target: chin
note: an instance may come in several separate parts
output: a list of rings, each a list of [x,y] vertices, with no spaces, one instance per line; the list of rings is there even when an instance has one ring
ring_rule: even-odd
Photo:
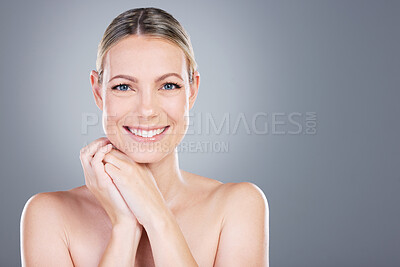
[[[134,161],[138,163],[154,163],[158,162],[164,158],[167,154],[158,152],[151,152],[141,151],[138,151],[134,152],[123,152],[125,153]]]

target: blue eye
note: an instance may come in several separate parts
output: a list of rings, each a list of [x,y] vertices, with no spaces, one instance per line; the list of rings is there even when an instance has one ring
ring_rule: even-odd
[[[175,83],[166,83],[163,88],[166,90],[170,90],[177,89],[181,88],[181,86]],[[175,88],[172,87],[175,86]]]
[[[127,91],[129,88],[129,86],[125,84],[121,84],[114,86],[112,89],[120,91]]]

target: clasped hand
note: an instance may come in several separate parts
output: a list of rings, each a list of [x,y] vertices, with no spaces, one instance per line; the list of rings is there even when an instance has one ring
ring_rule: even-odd
[[[80,150],[80,158],[84,173],[86,186],[101,204],[107,213],[113,225],[122,224],[128,224],[146,227],[154,217],[154,213],[161,210],[165,205],[164,199],[150,170],[145,164],[135,162],[124,153],[113,147],[111,143],[105,136],[94,141]]]

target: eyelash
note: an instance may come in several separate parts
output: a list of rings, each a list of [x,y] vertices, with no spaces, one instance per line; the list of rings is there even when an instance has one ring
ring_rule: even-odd
[[[123,91],[128,91],[126,90],[117,90],[118,87],[122,86],[126,86],[130,87],[126,84],[123,84],[121,83],[117,85],[113,87],[112,86],[112,90]]]
[[[173,82],[166,82],[163,86],[163,87],[168,84],[171,84],[175,86],[175,89],[166,89],[168,92],[168,90],[172,90],[181,89],[179,88],[183,87],[178,84]]]
[[[165,89],[165,91],[170,91],[178,89],[180,89],[182,86],[176,83],[172,82],[167,82],[163,84],[163,87],[168,84],[171,84],[175,86],[175,88],[173,89]],[[126,90],[117,90],[117,88],[121,86],[125,86],[129,87],[129,85],[121,83],[117,85],[113,87],[112,86],[112,90],[123,91],[128,91]]]

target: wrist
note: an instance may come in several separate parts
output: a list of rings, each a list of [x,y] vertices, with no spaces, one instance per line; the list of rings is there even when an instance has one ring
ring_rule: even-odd
[[[139,224],[136,218],[133,214],[120,214],[122,215],[111,214],[114,216],[110,216],[109,214],[109,217],[113,226],[120,225],[126,227],[135,226],[138,224]]]
[[[133,220],[119,220],[114,222],[113,221],[112,226],[113,232],[119,233],[120,232],[132,232],[141,227],[141,226],[137,221]]]
[[[167,208],[163,210],[153,214],[148,222],[144,226],[146,230],[146,232],[153,232],[161,234],[162,233],[168,229],[174,222],[175,218],[171,211]]]
[[[143,228],[139,225],[140,226],[130,225],[121,224],[117,224],[113,226],[112,231],[112,236],[118,240],[124,240],[124,242],[132,242],[132,244],[139,240],[141,236]]]

